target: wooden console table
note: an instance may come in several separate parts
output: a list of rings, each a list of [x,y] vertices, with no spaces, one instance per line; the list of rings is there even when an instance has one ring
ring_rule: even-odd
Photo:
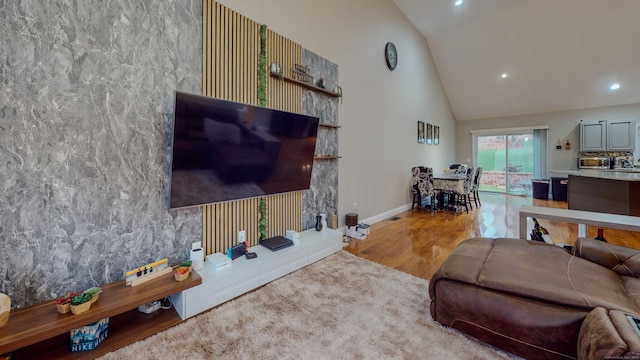
[[[587,211],[531,206],[521,206],[519,214],[519,237],[522,239],[527,239],[527,218],[539,218],[578,224],[578,237],[586,237],[587,226],[594,226],[602,228],[608,228],[632,231],[640,231],[640,221],[638,217],[632,216],[591,212]]]
[[[93,303],[89,311],[76,315],[70,313],[58,314],[54,300],[11,311],[8,324],[0,329],[0,355],[22,348],[22,358],[65,358],[74,359],[95,358],[113,350],[130,344],[181,322],[180,318],[174,308],[167,310],[159,310],[155,313],[148,315],[137,312],[138,306],[164,298],[201,284],[203,279],[193,270],[191,274],[185,281],[176,281],[172,272],[135,287],[126,286],[124,280],[119,281],[102,286],[103,291],[97,302]],[[105,341],[93,351],[70,353],[69,331],[108,317],[110,318],[109,334]]]

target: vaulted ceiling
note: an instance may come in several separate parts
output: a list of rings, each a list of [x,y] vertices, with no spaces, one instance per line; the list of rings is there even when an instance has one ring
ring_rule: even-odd
[[[640,102],[640,0],[465,0],[458,6],[453,5],[456,0],[393,0],[407,17],[426,38],[456,119],[463,120],[487,118],[627,104]],[[618,82],[619,89],[611,91],[610,86]],[[399,57],[401,65],[401,49],[398,49]]]

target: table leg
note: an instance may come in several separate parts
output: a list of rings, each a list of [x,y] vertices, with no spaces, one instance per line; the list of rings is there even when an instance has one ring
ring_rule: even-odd
[[[519,237],[522,239],[527,239],[527,222],[528,216],[522,213],[520,213],[519,220]]]

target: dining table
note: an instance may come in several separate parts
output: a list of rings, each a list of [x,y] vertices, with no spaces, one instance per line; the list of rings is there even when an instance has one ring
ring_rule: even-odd
[[[466,178],[466,174],[446,173],[434,174],[433,179],[433,187],[438,193],[438,208],[441,209],[445,208],[445,194],[464,193],[464,183]]]

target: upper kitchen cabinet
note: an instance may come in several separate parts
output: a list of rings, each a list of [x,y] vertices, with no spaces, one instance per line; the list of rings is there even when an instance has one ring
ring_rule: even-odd
[[[635,122],[632,118],[627,120],[607,120],[607,149],[613,151],[633,151],[635,146]]]
[[[594,122],[580,122],[580,151],[606,151],[606,121],[602,121]]]
[[[601,151],[633,151],[635,138],[635,123],[633,119],[625,120],[603,120],[596,122],[580,122],[580,151],[590,151],[594,152]]]

